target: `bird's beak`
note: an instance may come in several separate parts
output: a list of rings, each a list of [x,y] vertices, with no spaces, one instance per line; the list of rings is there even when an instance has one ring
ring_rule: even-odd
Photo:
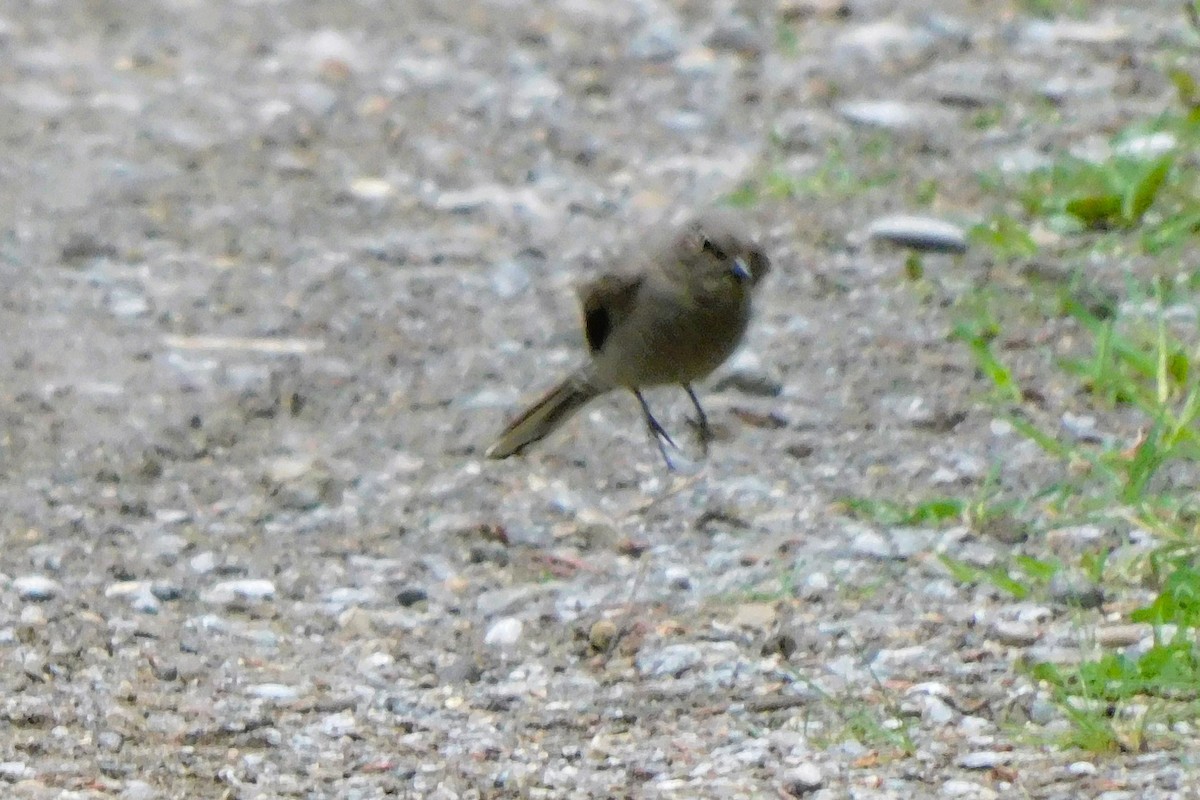
[[[752,278],[752,274],[744,258],[739,256],[733,259],[731,267],[731,272],[739,281],[744,282],[748,281]]]

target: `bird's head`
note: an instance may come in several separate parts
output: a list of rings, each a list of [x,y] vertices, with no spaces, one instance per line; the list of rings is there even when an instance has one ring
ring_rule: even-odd
[[[675,243],[676,251],[680,261],[709,274],[734,281],[736,285],[746,288],[755,286],[770,270],[770,261],[762,250],[749,236],[742,221],[730,212],[718,210],[707,213],[685,225]]]

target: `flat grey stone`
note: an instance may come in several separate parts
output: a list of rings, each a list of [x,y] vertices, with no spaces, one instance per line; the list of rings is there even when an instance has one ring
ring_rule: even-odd
[[[965,253],[968,247],[966,233],[958,226],[937,218],[913,215],[895,215],[882,218],[872,222],[868,229],[868,235],[874,240],[925,252],[948,253]]]

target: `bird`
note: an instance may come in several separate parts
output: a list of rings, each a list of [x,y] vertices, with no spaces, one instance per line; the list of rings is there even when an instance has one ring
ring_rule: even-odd
[[[676,468],[665,445],[678,449],[668,432],[655,418],[642,392],[644,388],[673,385],[682,387],[697,412],[692,421],[705,454],[712,436],[707,417],[692,386],[726,361],[742,341],[751,319],[753,295],[772,266],[768,257],[753,239],[746,235],[744,222],[728,209],[712,209],[694,216],[674,230],[665,244],[643,258],[641,269],[608,272],[578,287],[588,359],[514,419],[485,451],[487,458],[502,459],[519,453],[550,434],[590,401],[613,390],[628,389],[638,401],[646,426],[670,472]]]

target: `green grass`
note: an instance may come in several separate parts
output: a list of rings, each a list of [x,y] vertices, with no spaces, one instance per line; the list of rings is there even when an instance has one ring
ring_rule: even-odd
[[[1152,533],[1155,545],[1138,560],[1113,569],[1106,552],[1068,553],[1052,558],[1015,553],[1002,564],[981,567],[943,556],[942,563],[958,582],[989,585],[1016,600],[1042,597],[1056,573],[1077,568],[1119,598],[1123,589],[1150,589],[1154,600],[1126,614],[1129,622],[1145,622],[1157,633],[1152,647],[1138,651],[1106,650],[1073,666],[1031,665],[1027,674],[1050,692],[1070,727],[1061,744],[1104,754],[1172,745],[1163,725],[1200,716],[1200,325],[1196,319],[1200,296],[1200,86],[1189,73],[1172,70],[1178,108],[1114,136],[1108,157],[1089,161],[1063,152],[1045,167],[1023,176],[983,175],[979,184],[996,206],[971,233],[974,249],[1008,280],[983,280],[951,300],[952,338],[968,351],[996,414],[1039,451],[1042,465],[1019,486],[989,486],[972,497],[943,496],[907,502],[857,498],[841,502],[846,513],[887,525],[968,525],[981,532],[990,520],[1018,519],[1030,536],[1028,552],[1037,553],[1039,532],[1083,522]],[[1061,426],[1066,411],[1096,417],[1102,436],[1073,436]],[[1070,4],[1036,2],[1049,15],[1058,15]],[[1050,263],[1053,280],[1034,280],[1037,267]],[[1147,141],[1175,142],[1169,149],[1145,150]],[[1053,252],[1044,252],[1038,242],[1052,242]]]

